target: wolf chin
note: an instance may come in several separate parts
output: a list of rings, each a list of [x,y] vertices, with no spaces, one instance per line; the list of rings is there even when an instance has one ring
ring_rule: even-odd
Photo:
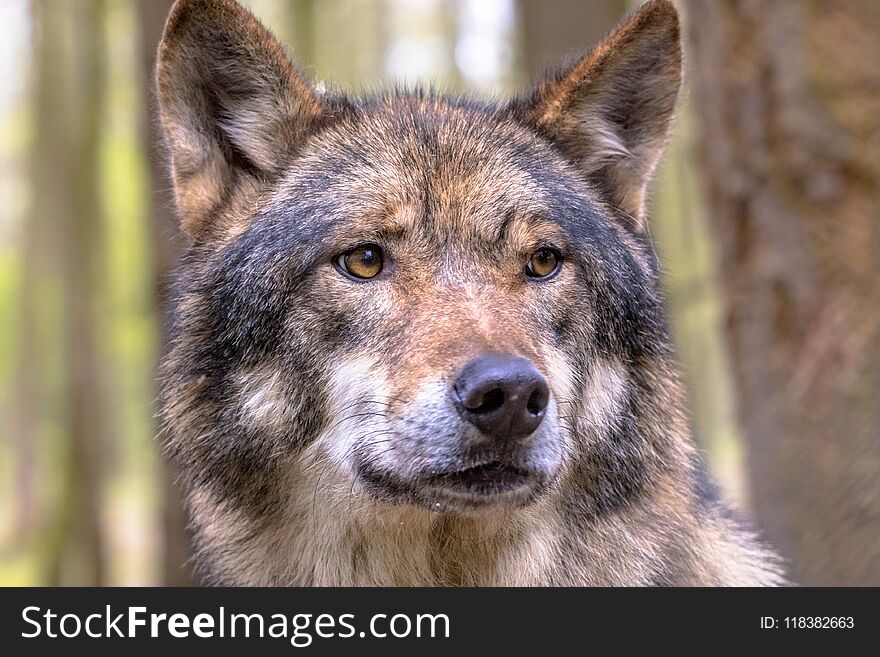
[[[681,82],[681,51],[677,12],[667,0],[648,1],[588,54],[539,82],[531,92],[502,105],[401,90],[359,98],[320,93],[304,81],[274,37],[234,0],[179,0],[171,12],[158,55],[157,86],[179,218],[192,243],[177,274],[172,342],[161,369],[165,449],[183,473],[201,568],[208,582],[247,585],[758,585],[783,583],[777,560],[717,497],[692,444],[662,305],[657,264],[648,236],[645,191],[666,141]]]

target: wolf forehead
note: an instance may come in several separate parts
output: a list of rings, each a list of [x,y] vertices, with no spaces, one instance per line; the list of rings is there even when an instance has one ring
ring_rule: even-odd
[[[609,218],[610,211],[591,191],[590,184],[552,145],[514,119],[509,111],[473,101],[449,99],[422,92],[399,93],[359,102],[336,100],[333,118],[293,155],[254,211],[237,219],[252,228],[263,222],[277,223],[276,229],[295,231],[291,238],[320,247],[333,248],[362,239],[407,240],[419,245],[456,247],[460,256],[476,247],[486,252],[511,246],[527,249],[544,240],[583,251],[634,240]]]
[[[355,190],[396,191],[402,200],[418,200],[433,192],[435,201],[451,200],[455,196],[526,198],[544,196],[539,163],[551,164],[552,168],[547,174],[557,173],[564,165],[548,146],[537,140],[534,133],[519,125],[505,111],[473,101],[457,101],[416,92],[413,96],[402,93],[358,103],[346,101],[343,110],[335,112],[330,126],[304,145],[302,156],[290,162],[287,183],[294,183],[318,174],[334,193]]]

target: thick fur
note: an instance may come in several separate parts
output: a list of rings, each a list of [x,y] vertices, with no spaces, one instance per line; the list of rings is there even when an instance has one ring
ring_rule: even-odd
[[[533,93],[501,107],[418,92],[396,92],[359,100],[314,94],[272,36],[234,0],[179,0],[171,14],[160,50],[157,80],[180,217],[193,243],[178,273],[173,345],[163,364],[163,409],[168,453],[184,471],[201,565],[209,582],[260,585],[757,585],[783,582],[776,560],[719,500],[692,446],[660,295],[655,257],[646,236],[644,194],[668,132],[680,83],[681,65],[677,13],[668,1],[649,2],[582,60],[540,83]],[[425,472],[454,468],[474,456],[463,447],[467,430],[448,401],[450,383],[468,360],[487,352],[525,356],[545,375],[552,393],[546,418],[527,444],[507,451],[538,474],[527,491],[505,496],[454,496],[425,485]],[[362,243],[378,243],[385,251],[386,267],[374,280],[352,281],[333,266],[338,255]],[[557,276],[540,282],[523,277],[524,264],[538,247],[557,247],[564,260]]]

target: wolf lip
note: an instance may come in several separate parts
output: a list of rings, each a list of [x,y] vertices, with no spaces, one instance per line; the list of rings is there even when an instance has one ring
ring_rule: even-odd
[[[533,478],[528,470],[500,462],[495,461],[459,470],[440,473],[432,477],[432,483],[446,488],[464,492],[490,494],[508,491],[527,485]]]

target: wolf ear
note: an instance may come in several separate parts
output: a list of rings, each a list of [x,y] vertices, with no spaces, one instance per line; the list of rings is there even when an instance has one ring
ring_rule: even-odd
[[[529,99],[514,106],[514,111],[521,119],[559,144],[562,149],[597,186],[608,202],[623,212],[634,231],[643,228],[646,187],[658,162],[668,134],[681,82],[682,59],[677,11],[669,0],[650,0],[612,32],[608,37],[572,66],[538,85]]]
[[[244,178],[266,179],[276,174],[293,151],[304,141],[322,114],[321,104],[293,66],[280,44],[249,12],[233,0],[178,0],[170,13],[159,48],[156,73],[161,121],[170,153],[172,177],[182,228],[191,235],[199,234],[209,222],[213,209]]]

